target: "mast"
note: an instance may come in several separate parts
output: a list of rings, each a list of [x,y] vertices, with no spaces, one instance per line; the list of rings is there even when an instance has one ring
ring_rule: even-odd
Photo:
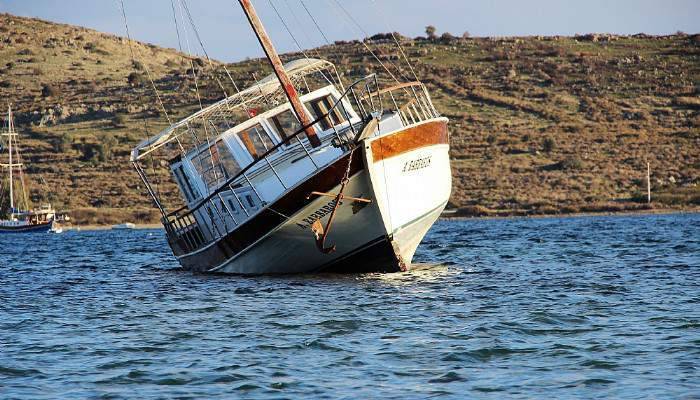
[[[13,170],[12,147],[13,131],[12,112],[11,107],[12,106],[8,105],[8,137],[9,169],[9,186],[10,208],[10,220],[12,220],[14,212],[13,185]]]
[[[311,126],[311,121],[307,115],[301,102],[298,93],[284,68],[281,60],[275,48],[253,6],[250,0],[239,0],[239,1],[275,73],[294,111],[302,126],[306,127],[305,132],[308,139],[313,147],[317,147],[321,145],[320,141],[313,126]]]

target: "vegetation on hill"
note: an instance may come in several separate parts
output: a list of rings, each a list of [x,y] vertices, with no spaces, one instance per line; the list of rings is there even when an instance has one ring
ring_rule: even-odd
[[[486,38],[457,37],[430,29],[429,38],[399,38],[419,77],[429,85],[437,107],[450,119],[454,182],[451,204],[463,215],[520,215],[633,210],[656,208],[690,209],[700,207],[700,36],[680,34],[665,37],[594,35],[571,37]],[[158,218],[128,161],[129,151],[136,143],[199,108],[195,87],[199,87],[205,105],[235,91],[220,64],[196,58],[177,52],[81,28],[0,14],[0,97],[14,103],[33,202],[49,202],[71,211],[75,220],[88,223],[153,222]],[[311,51],[335,63],[348,82],[381,68],[364,47],[367,43],[387,65],[396,65],[404,76],[412,76],[389,35],[379,34],[367,42],[340,42]],[[228,70],[239,86],[247,86],[270,71],[265,62],[259,59],[228,65]],[[646,205],[646,162],[651,163],[654,204]],[[153,77],[168,115],[164,113],[150,86],[149,76]],[[158,190],[174,193],[174,185],[163,175]],[[301,54],[287,54],[286,59],[298,58]],[[199,72],[196,83],[192,71]]]

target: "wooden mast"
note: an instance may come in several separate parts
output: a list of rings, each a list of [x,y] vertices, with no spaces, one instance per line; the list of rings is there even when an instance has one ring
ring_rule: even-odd
[[[283,66],[282,62],[252,4],[250,0],[239,0],[240,3],[275,73],[294,111],[302,126],[306,126],[305,132],[312,146],[317,147],[321,145],[320,141],[313,126],[311,126],[311,121],[307,115],[301,102],[298,93]]]

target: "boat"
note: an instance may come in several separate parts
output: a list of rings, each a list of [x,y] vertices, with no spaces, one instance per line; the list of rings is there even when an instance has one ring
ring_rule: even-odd
[[[37,209],[30,209],[24,180],[23,167],[15,130],[11,106],[8,106],[7,130],[2,135],[7,152],[8,163],[0,163],[0,166],[8,170],[7,193],[3,193],[8,201],[5,219],[0,219],[0,233],[15,233],[48,232],[54,229],[57,219],[57,213],[50,204],[46,204]],[[17,176],[21,190],[21,196],[15,200],[15,180]]]
[[[448,121],[435,107],[424,83],[418,80],[392,81],[390,70],[371,73],[352,82],[344,82],[335,65],[321,58],[303,57],[283,64],[250,0],[238,0],[274,72],[245,89],[229,95],[136,145],[129,158],[160,214],[170,248],[181,265],[191,271],[248,275],[270,274],[396,272],[409,270],[417,247],[447,205],[451,192]],[[150,169],[166,164],[181,196],[181,204],[169,204],[149,177]]]
[[[111,229],[114,230],[131,230],[136,228],[136,225],[132,223],[123,223],[121,224],[113,225]]]

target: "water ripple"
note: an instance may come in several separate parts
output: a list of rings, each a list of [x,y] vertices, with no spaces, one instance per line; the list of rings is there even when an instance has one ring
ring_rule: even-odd
[[[68,232],[58,236],[37,235],[0,243],[0,392],[3,398],[261,398],[572,398],[698,398],[700,386],[700,215],[448,221],[437,223],[416,255],[416,270],[403,274],[329,275],[248,278],[192,274],[179,268],[171,257],[161,231],[107,232]]]

